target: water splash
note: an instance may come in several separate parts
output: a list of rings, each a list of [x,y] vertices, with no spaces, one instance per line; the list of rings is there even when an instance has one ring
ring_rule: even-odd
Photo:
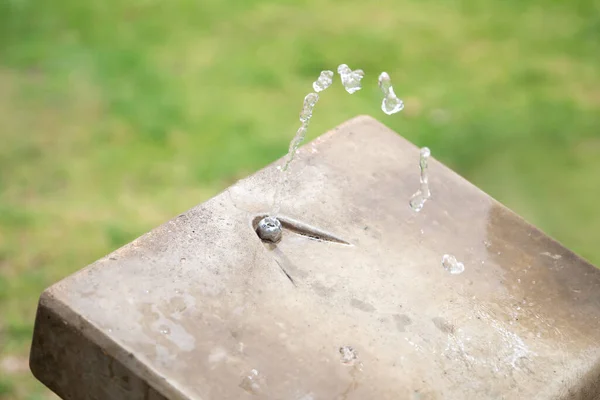
[[[361,89],[361,81],[364,76],[364,72],[360,69],[352,71],[347,64],[342,64],[338,66],[337,72],[340,74],[342,84],[348,93],[352,94]]]
[[[378,84],[384,95],[382,102],[381,108],[384,113],[388,115],[392,115],[404,109],[404,104],[402,100],[397,97],[392,86],[391,82],[391,78],[387,72],[382,72],[379,76],[378,80]]]
[[[442,265],[446,271],[447,271],[452,274],[460,274],[464,272],[465,268],[464,264],[458,261],[457,261],[456,257],[453,256],[448,254],[444,254],[442,258]]]
[[[316,93],[323,91],[329,87],[333,82],[333,80],[334,72],[329,70],[325,70],[320,73],[320,75],[317,80],[313,83],[313,88]]]
[[[428,180],[428,159],[431,154],[430,149],[424,146],[420,151],[420,162],[419,164],[421,173],[420,176],[420,187],[418,191],[412,196],[409,203],[411,208],[416,212],[421,211],[426,201],[430,198],[431,194],[429,189]]]

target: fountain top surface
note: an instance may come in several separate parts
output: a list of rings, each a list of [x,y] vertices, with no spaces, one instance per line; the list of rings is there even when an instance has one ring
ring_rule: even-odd
[[[154,398],[213,399],[291,399],[295,400],[344,399],[547,399],[587,388],[598,374],[600,354],[600,271],[551,239],[434,159],[429,159],[431,198],[418,214],[407,203],[419,185],[419,149],[370,117],[357,117],[301,148],[289,171],[289,182],[281,196],[282,239],[276,246],[259,241],[252,222],[270,210],[277,170],[273,164],[48,289],[42,296],[32,351],[32,368],[37,377],[60,393],[69,391],[68,368],[58,368],[51,363],[76,363],[81,350],[63,342],[43,320],[47,314],[78,331],[82,346],[97,348],[96,367],[79,366],[89,398],[97,391],[115,390],[112,398],[139,398],[132,377],[148,382],[156,391]],[[441,258],[448,252],[464,263],[465,271],[455,276],[444,269]],[[105,364],[119,365],[118,372],[100,367]],[[59,362],[52,354],[54,348],[62,354]]]

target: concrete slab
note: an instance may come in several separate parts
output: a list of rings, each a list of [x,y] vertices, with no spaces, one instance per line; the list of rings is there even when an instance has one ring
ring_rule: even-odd
[[[264,245],[253,231],[258,219],[271,208],[276,170],[272,165],[44,291],[41,295],[31,355],[31,369],[38,378],[65,399],[287,399],[296,400],[363,399],[600,399],[600,271],[551,239],[437,161],[430,160],[431,198],[419,214],[409,209],[408,200],[418,187],[418,149],[372,118],[359,116],[303,147],[293,164],[280,211],[285,232],[277,245]],[[467,267],[461,275],[451,275],[440,265],[443,254],[454,254]]]

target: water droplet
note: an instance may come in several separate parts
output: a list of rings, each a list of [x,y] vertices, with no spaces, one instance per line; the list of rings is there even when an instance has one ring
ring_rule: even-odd
[[[361,81],[364,76],[364,72],[360,69],[352,71],[347,64],[342,64],[338,66],[337,71],[341,78],[341,82],[345,89],[348,93],[352,94],[361,89]]]
[[[459,274],[463,272],[464,272],[465,268],[464,264],[460,262],[458,262],[456,258],[453,256],[448,254],[444,254],[442,258],[442,265],[446,271],[450,272],[452,274]]]
[[[358,356],[355,350],[350,346],[344,346],[339,348],[339,352],[341,356],[341,362],[346,365],[354,365],[358,359]]]
[[[415,212],[419,212],[423,207],[425,203],[431,196],[430,190],[428,184],[428,159],[431,154],[430,149],[424,146],[420,151],[420,160],[419,165],[421,173],[420,176],[420,187],[418,191],[414,193],[409,202],[410,206]]]
[[[382,111],[387,115],[391,115],[403,110],[404,106],[403,101],[398,98],[395,93],[391,83],[391,78],[387,72],[382,72],[379,76],[378,80],[379,88],[383,91],[384,95],[381,106]]]
[[[171,333],[170,328],[164,325],[163,325],[159,328],[159,332],[162,334],[167,335]]]
[[[333,80],[334,72],[329,70],[325,70],[320,73],[320,75],[317,80],[313,83],[313,88],[315,92],[319,92],[323,91],[329,87],[333,82]]]
[[[239,386],[241,388],[247,392],[255,395],[260,394],[261,390],[261,385],[264,385],[264,379],[260,376],[258,371],[256,369],[252,369],[248,375],[243,378]]]

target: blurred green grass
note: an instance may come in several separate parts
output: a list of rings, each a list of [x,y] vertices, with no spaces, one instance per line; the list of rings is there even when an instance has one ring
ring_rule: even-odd
[[[417,144],[431,147],[433,155],[590,261],[600,265],[600,215],[597,204],[600,191],[600,4],[597,0],[466,1],[384,0],[378,2],[317,0],[267,2],[260,0],[56,0],[0,0],[0,369],[0,399],[41,399],[48,395],[23,366],[7,370],[1,360],[26,359],[38,295],[47,286],[283,155],[298,124],[297,115],[303,98],[321,69],[334,69],[341,62],[366,70],[365,89],[350,97],[337,83],[322,96],[311,124],[309,139],[358,114],[371,114]],[[405,112],[389,118],[379,111],[380,96],[374,80],[381,70],[389,71],[397,93],[407,102]]]

